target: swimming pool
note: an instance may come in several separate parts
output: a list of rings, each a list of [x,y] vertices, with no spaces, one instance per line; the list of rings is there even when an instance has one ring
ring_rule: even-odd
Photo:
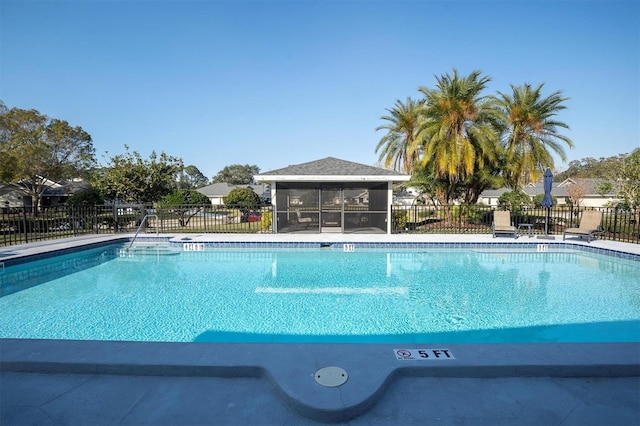
[[[0,278],[0,338],[14,338],[200,342],[453,343],[584,342],[636,342],[640,333],[640,290],[637,284],[640,268],[638,261],[576,250],[563,244],[545,245],[544,250],[533,243],[506,250],[493,245],[455,248],[362,248],[356,244],[308,247],[228,248],[208,249],[203,245],[191,243],[126,250],[126,245],[116,244],[3,268]]]

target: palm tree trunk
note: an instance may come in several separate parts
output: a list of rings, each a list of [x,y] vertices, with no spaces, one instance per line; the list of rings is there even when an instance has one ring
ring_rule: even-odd
[[[444,212],[445,224],[451,224],[452,220],[449,197],[447,191],[439,188],[436,192],[436,197],[441,205]]]

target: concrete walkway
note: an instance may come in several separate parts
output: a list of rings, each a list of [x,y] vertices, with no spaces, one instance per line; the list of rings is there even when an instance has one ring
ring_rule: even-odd
[[[265,380],[248,378],[219,378],[7,373],[0,375],[0,424],[4,426],[43,425],[307,425],[320,424],[293,411],[279,398],[277,389]],[[637,378],[496,378],[490,379],[448,378],[405,378],[395,380],[380,399],[369,411],[345,424],[356,425],[537,425],[588,426],[619,425],[632,426],[640,424],[640,384]]]
[[[431,424],[640,425],[640,343],[578,344],[453,344],[437,349],[432,345],[408,345],[400,351],[394,345],[354,344],[258,344],[120,342],[0,339],[0,425],[49,424],[173,424],[177,425],[234,424],[311,424],[315,421],[351,424]],[[321,369],[329,366],[342,368],[348,378],[336,386],[324,386],[315,378]],[[419,359],[419,348],[427,347],[431,359]],[[414,355],[403,359],[399,354]]]

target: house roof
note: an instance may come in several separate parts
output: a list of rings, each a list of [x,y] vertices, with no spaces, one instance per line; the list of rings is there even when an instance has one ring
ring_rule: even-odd
[[[72,180],[63,184],[63,183],[56,182],[49,179],[44,178],[42,183],[45,187],[42,193],[43,196],[66,196],[74,194],[87,188],[88,184],[80,179]],[[0,196],[8,194],[14,191],[26,191],[32,187],[31,182],[21,181],[16,183],[0,184]]]
[[[568,195],[568,189],[575,185],[581,186],[584,191],[584,195],[600,196],[598,192],[599,187],[602,183],[606,181],[605,179],[591,178],[568,178],[559,183],[557,187],[559,193],[563,195]],[[615,196],[616,194],[613,189],[602,195],[603,196]]]
[[[263,173],[254,177],[258,181],[297,181],[302,182],[323,181],[407,181],[410,179],[410,175],[403,174],[390,170],[339,159],[332,157],[329,157],[319,160],[287,166],[287,167]]]
[[[248,188],[253,190],[257,194],[262,197],[265,193],[269,193],[270,189],[268,185],[262,184],[251,184],[237,185],[221,182],[223,183],[216,183],[197,189],[197,191],[209,197],[223,197],[228,195],[230,191],[236,188]]]
[[[589,178],[568,178],[561,182],[554,182],[552,185],[552,189],[551,194],[556,197],[565,197],[569,196],[570,188],[575,185],[579,185],[583,187],[585,197],[599,197],[603,196],[608,197],[616,196],[614,191],[610,191],[602,195],[600,195],[597,191],[598,186],[604,181],[603,179]],[[530,196],[534,196],[540,194],[544,194],[543,182],[538,182],[536,183],[532,183],[524,187],[523,191]],[[499,189],[483,191],[481,195],[483,198],[492,197],[498,197],[504,193],[512,190],[504,187]]]

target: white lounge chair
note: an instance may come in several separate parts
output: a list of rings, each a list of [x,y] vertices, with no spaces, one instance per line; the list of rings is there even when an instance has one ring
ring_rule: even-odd
[[[296,211],[297,219],[297,223],[300,225],[305,225],[305,229],[309,227],[309,225],[311,225],[313,221],[313,218],[311,217],[304,217],[302,216],[300,211]]]
[[[516,228],[511,221],[510,215],[510,211],[494,211],[493,215],[492,230],[493,237],[495,238],[497,234],[511,234],[515,238],[517,238],[517,232]]]
[[[567,234],[571,234],[578,235],[580,239],[586,236],[589,243],[593,239],[594,235],[604,234],[604,230],[601,225],[602,217],[602,212],[594,210],[585,210],[582,214],[579,226],[576,228],[568,228],[563,231],[563,240],[565,240]]]

